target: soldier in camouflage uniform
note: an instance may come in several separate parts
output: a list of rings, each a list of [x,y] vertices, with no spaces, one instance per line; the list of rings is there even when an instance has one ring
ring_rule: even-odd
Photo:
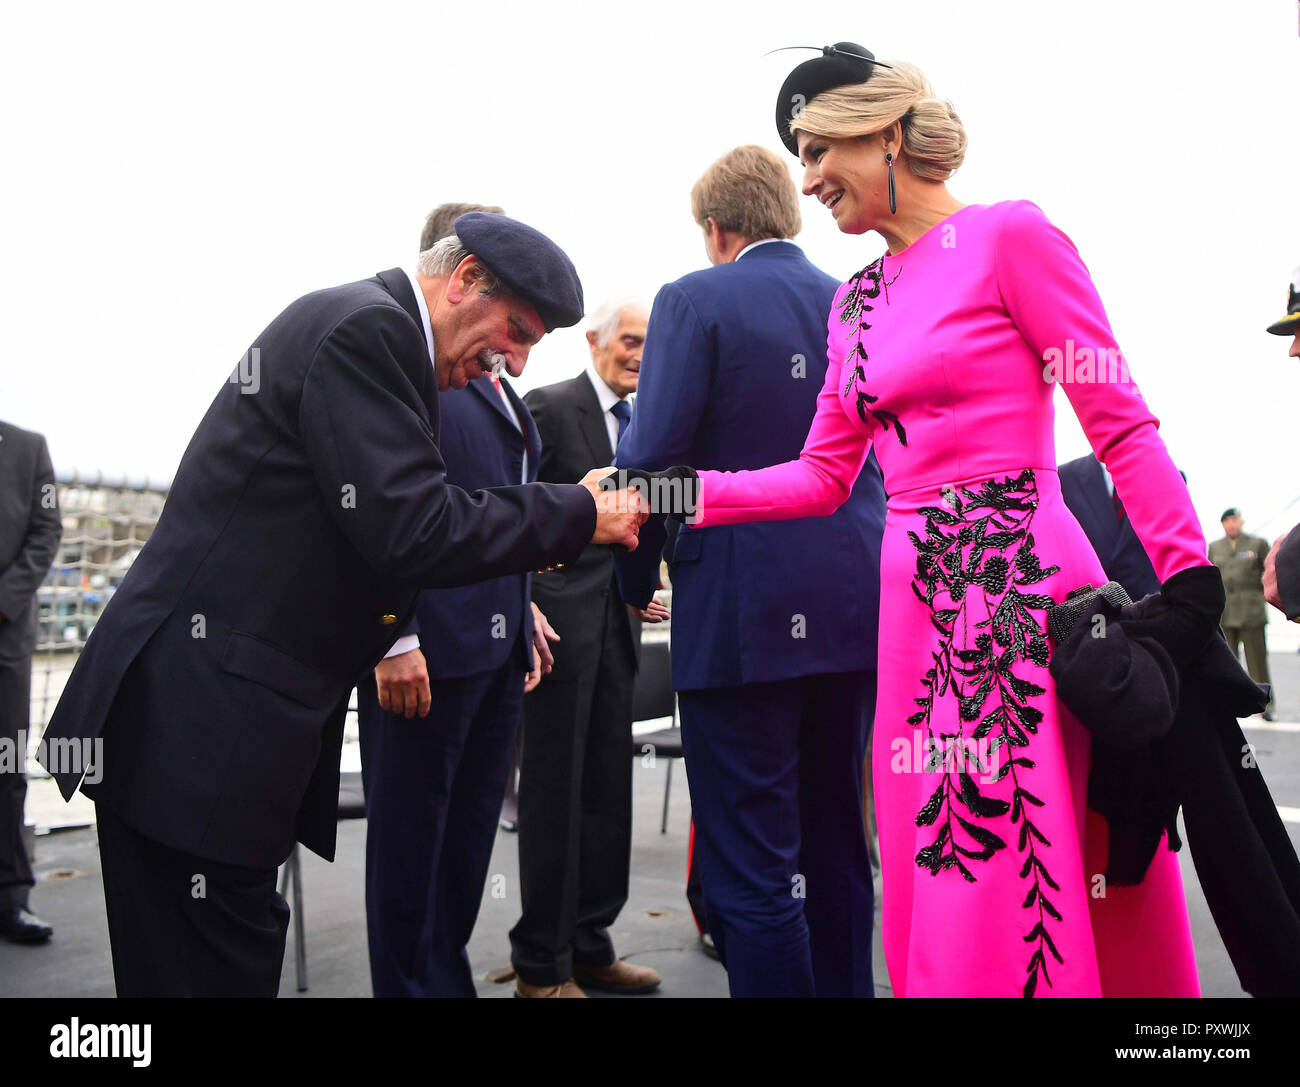
[[[1209,544],[1209,558],[1220,569],[1226,593],[1226,602],[1220,625],[1235,656],[1240,645],[1244,644],[1247,670],[1256,683],[1270,684],[1265,637],[1266,609],[1262,579],[1269,546],[1267,540],[1242,533],[1243,520],[1238,509],[1230,508],[1220,517],[1226,536]],[[1263,715],[1266,720],[1273,720],[1271,700]]]

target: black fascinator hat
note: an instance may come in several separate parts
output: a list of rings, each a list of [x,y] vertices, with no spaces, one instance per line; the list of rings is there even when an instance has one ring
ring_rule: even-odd
[[[851,42],[841,42],[820,48],[821,55],[799,64],[790,74],[782,85],[776,106],[776,123],[781,141],[793,155],[798,155],[797,141],[790,129],[790,123],[817,95],[843,86],[865,82],[878,67],[887,68],[891,66],[876,60],[871,52],[862,46]],[[817,49],[817,47],[784,47],[784,49]]]

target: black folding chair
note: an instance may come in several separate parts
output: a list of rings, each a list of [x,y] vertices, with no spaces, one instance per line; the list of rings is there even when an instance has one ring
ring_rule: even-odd
[[[665,641],[643,642],[633,699],[633,723],[672,717],[671,727],[633,736],[633,758],[668,760],[661,826],[661,833],[666,833],[673,760],[683,758],[680,729],[676,711],[676,699],[672,686],[669,642]]]

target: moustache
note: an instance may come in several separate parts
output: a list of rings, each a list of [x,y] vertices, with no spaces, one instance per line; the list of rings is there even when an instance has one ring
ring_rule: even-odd
[[[506,359],[504,355],[498,352],[494,352],[489,349],[484,349],[477,357],[477,362],[482,372],[486,374],[490,373],[493,378],[499,379],[505,371]]]

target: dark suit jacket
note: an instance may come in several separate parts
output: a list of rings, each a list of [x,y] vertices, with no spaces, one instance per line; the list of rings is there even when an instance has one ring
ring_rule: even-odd
[[[415,615],[403,634],[418,634],[431,680],[462,677],[499,668],[513,649],[521,674],[529,670],[533,625],[530,607],[531,576],[515,574],[457,588],[425,590],[419,594]],[[505,379],[501,383],[525,431],[517,429],[488,376],[471,382],[464,390],[452,390],[439,396],[441,423],[438,447],[447,465],[447,481],[468,491],[517,483],[521,478],[526,447],[529,481],[537,480],[542,440],[527,408]]]
[[[468,493],[447,484],[438,445],[438,395],[417,305],[406,274],[395,268],[373,278],[309,294],[293,303],[256,339],[256,366],[243,362],[214,400],[183,457],[159,523],[89,637],[53,717],[46,739],[104,736],[103,781],[84,790],[150,839],[212,860],[261,868],[281,863],[296,839],[330,860],[335,846],[340,746],[349,691],[379,660],[406,623],[420,588],[455,586],[577,557],[595,529],[594,505],[585,490],[534,485]],[[77,787],[78,773],[55,773],[65,797]],[[237,384],[241,367],[255,380]]]
[[[37,610],[34,594],[49,571],[61,540],[62,526],[51,459],[43,436],[0,421],[0,616],[0,662],[20,661],[30,657],[34,647]]]
[[[1094,456],[1088,455],[1062,464],[1058,468],[1063,500],[1082,528],[1097,555],[1108,578],[1122,585],[1132,600],[1137,601],[1160,589],[1160,581],[1129,519],[1118,517],[1099,462]]]
[[[560,680],[572,675],[599,652],[607,595],[618,590],[613,577],[612,545],[588,545],[577,560],[560,569],[538,575],[533,578],[533,599],[562,639],[551,647],[556,661],[552,676]],[[586,371],[574,378],[530,391],[524,398],[541,435],[542,453],[538,479],[548,482],[576,482],[592,469],[612,464],[613,453],[599,400]],[[621,608],[617,637],[638,657],[641,625],[626,608]]]
[[[837,282],[813,266],[794,243],[775,242],[757,247],[734,262],[694,272],[660,290],[650,317],[633,421],[620,446],[617,465],[657,470],[676,464],[727,471],[757,469],[799,457],[825,376],[827,323]],[[846,501],[831,517],[680,530],[670,566],[673,585],[672,664],[674,689],[685,690],[732,686],[834,672],[875,670],[879,597],[879,560],[886,502],[878,468],[871,457]],[[626,600],[643,607],[654,591],[664,536],[663,520],[653,517],[641,530],[638,550],[616,560]]]

